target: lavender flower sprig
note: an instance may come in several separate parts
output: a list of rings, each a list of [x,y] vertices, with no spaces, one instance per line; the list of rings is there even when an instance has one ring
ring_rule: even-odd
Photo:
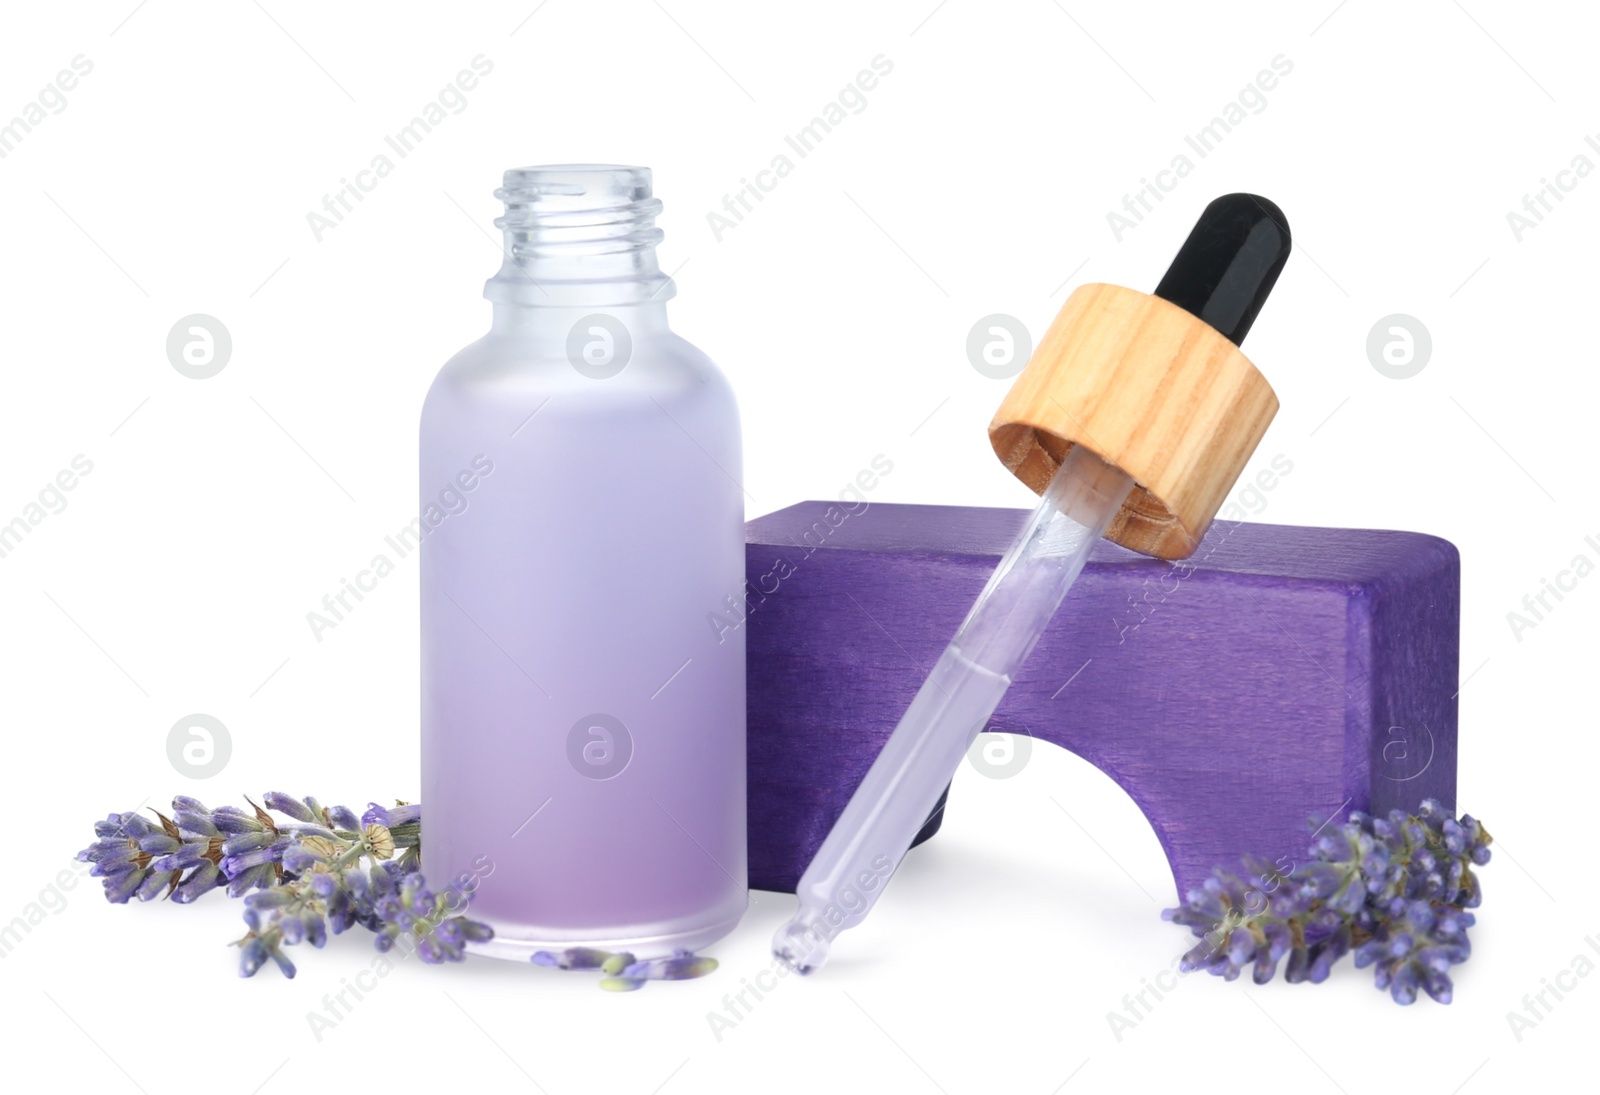
[[[1200,940],[1181,960],[1184,971],[1203,969],[1232,981],[1247,967],[1258,984],[1270,981],[1283,961],[1286,981],[1321,983],[1340,959],[1353,952],[1357,967],[1374,966],[1376,984],[1400,1004],[1413,1003],[1421,990],[1440,1003],[1450,1003],[1454,990],[1447,970],[1471,956],[1466,931],[1476,920],[1470,911],[1481,903],[1481,888],[1473,868],[1489,862],[1491,837],[1471,815],[1452,819],[1437,800],[1428,799],[1414,815],[1395,810],[1382,819],[1355,810],[1344,824],[1320,828],[1314,836],[1310,862],[1286,868],[1245,856],[1244,875],[1219,868],[1176,909],[1164,910],[1163,918],[1189,927]]]
[[[493,930],[462,915],[472,898],[471,885],[463,881],[435,894],[420,873],[421,807],[403,803],[389,809],[373,803],[360,818],[348,808],[273,792],[264,797],[266,811],[251,801],[251,811],[229,805],[210,810],[192,797],[174,798],[172,819],[154,811],[158,824],[136,813],[113,814],[95,825],[96,841],[77,855],[79,860],[92,863],[91,874],[102,878],[107,899],[117,904],[166,896],[184,904],[217,887],[244,900],[248,933],[241,940],[240,974],[250,977],[270,960],[289,978],[296,970],[283,948],[306,941],[319,949],[329,936],[359,925],[375,933],[375,947],[384,953],[397,947],[430,963],[462,960],[466,943],[488,941]]]
[[[437,893],[430,889],[420,871],[407,874],[375,871],[373,875],[373,906],[380,923],[376,930],[375,946],[381,952],[388,952],[402,939],[414,940],[417,953],[427,962],[460,961],[464,955],[464,945],[469,942],[485,942],[493,938],[492,929],[458,914],[471,900],[470,888],[457,884]]]

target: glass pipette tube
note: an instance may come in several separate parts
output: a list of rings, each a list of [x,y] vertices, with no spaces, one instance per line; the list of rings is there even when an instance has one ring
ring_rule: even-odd
[[[1128,475],[1085,448],[1071,447],[1040,501],[906,711],[799,882],[797,913],[774,934],[773,954],[797,973],[809,974],[825,963],[832,939],[865,919],[976,737],[988,720],[1134,485]]]
[[[774,935],[773,953],[793,970],[806,975],[821,967],[837,934],[864,921],[976,737],[981,732],[1097,543],[1135,485],[1126,473],[1079,446],[1070,447],[1037,507],[907,710],[799,882],[797,913]],[[1238,346],[1248,333],[1291,252],[1289,225],[1275,204],[1251,193],[1220,196],[1206,207],[1153,294],[1190,313]]]

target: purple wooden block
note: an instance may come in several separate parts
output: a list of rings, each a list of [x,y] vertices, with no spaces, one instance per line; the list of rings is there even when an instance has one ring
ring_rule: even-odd
[[[1150,559],[1103,541],[989,724],[1056,743],[1108,773],[1136,802],[1161,839],[1181,893],[1245,852],[1304,857],[1310,816],[1414,806],[1429,795],[1455,809],[1460,558],[1448,541],[1417,533],[1218,523],[1192,558],[1179,564]],[[852,515],[837,503],[805,502],[747,524],[750,883],[757,888],[790,892],[1027,515],[1023,510],[874,504]]]

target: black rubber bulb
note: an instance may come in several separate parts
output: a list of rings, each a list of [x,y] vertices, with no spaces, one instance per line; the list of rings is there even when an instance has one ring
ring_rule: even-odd
[[[1272,289],[1291,251],[1291,235],[1285,216],[1273,202],[1255,195],[1238,193],[1218,197],[1207,206],[1155,290],[1155,295],[1185,309],[1223,334],[1236,345],[1241,344]]]

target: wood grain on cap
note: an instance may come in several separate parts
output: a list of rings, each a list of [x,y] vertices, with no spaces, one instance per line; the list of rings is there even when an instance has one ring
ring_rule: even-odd
[[[1137,486],[1107,532],[1106,537],[1132,550],[1166,559],[1182,559],[1194,551],[1276,413],[1279,401],[1264,377],[1232,342],[1187,311],[1152,295],[1112,284],[1088,284],[1074,290],[1004,399],[989,427],[990,442],[1003,464],[1036,493],[1042,493],[1068,450],[1079,443],[1131,475]]]

